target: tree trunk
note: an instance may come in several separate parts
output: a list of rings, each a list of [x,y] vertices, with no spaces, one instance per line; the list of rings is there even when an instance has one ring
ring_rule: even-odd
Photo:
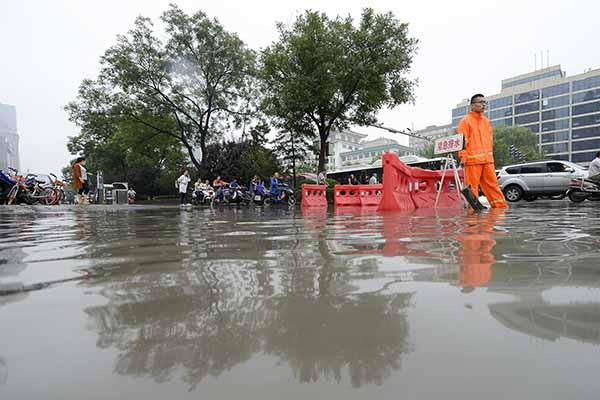
[[[294,138],[292,134],[291,138],[292,138],[291,142],[292,160],[292,169],[293,179],[292,184],[293,182],[293,188],[296,188],[296,156],[294,142]]]
[[[200,171],[201,166],[201,162],[199,162],[196,158],[193,153],[193,147],[189,145],[186,144],[186,148],[190,157],[190,159],[196,168]]]
[[[205,164],[206,156],[206,138],[204,134],[201,134],[200,137],[201,160],[200,163],[199,168],[199,172],[200,174],[204,173],[208,173],[208,167],[207,169]],[[205,178],[209,178],[206,175]]]
[[[328,134],[329,132],[325,129],[327,128],[319,128],[320,144],[319,158],[318,169],[317,174],[323,171],[325,171],[325,165],[327,150],[327,144]]]

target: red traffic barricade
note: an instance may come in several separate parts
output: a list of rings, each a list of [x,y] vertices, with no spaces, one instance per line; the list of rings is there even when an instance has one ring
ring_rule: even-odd
[[[381,201],[383,194],[383,184],[376,184],[372,185],[359,185],[360,197],[360,203],[362,207],[369,206],[378,206]]]
[[[400,161],[396,153],[388,152],[383,154],[382,158],[383,172],[383,194],[378,209],[380,211],[410,211],[416,208],[411,196],[412,186],[412,172],[410,168]]]
[[[326,190],[326,185],[306,184],[302,184],[302,207],[327,207]]]
[[[356,185],[334,185],[334,206],[361,206],[360,190],[360,186]]]

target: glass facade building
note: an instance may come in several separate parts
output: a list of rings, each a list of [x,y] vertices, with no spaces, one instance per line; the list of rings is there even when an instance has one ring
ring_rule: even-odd
[[[596,152],[600,150],[600,69],[588,71],[582,74],[567,77],[558,65],[502,81],[502,91],[498,94],[487,96],[488,104],[486,115],[491,121],[493,127],[518,125],[526,127],[537,134],[539,146],[549,158],[567,160],[586,165],[594,158]],[[455,129],[459,122],[469,110],[468,100],[456,105],[452,112],[452,128]]]
[[[8,167],[20,168],[19,161],[19,138],[17,133],[16,110],[15,106],[0,103],[0,169],[7,171]]]

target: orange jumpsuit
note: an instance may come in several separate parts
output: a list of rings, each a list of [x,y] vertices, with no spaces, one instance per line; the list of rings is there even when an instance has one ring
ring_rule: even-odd
[[[481,114],[474,112],[469,112],[460,122],[457,128],[457,133],[465,135],[466,148],[459,152],[459,156],[464,166],[465,172],[465,185],[470,187],[476,196],[480,185],[492,208],[506,208],[508,207],[503,194],[499,188],[495,172],[493,153],[493,133],[489,119]]]

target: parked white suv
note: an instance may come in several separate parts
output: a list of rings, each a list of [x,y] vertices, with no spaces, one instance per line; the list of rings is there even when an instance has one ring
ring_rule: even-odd
[[[553,196],[564,197],[569,187],[571,179],[587,175],[587,169],[571,162],[558,160],[544,160],[510,165],[503,167],[498,174],[498,182],[503,192],[506,199],[511,202],[516,202],[522,199],[530,201],[537,199],[540,196]]]

